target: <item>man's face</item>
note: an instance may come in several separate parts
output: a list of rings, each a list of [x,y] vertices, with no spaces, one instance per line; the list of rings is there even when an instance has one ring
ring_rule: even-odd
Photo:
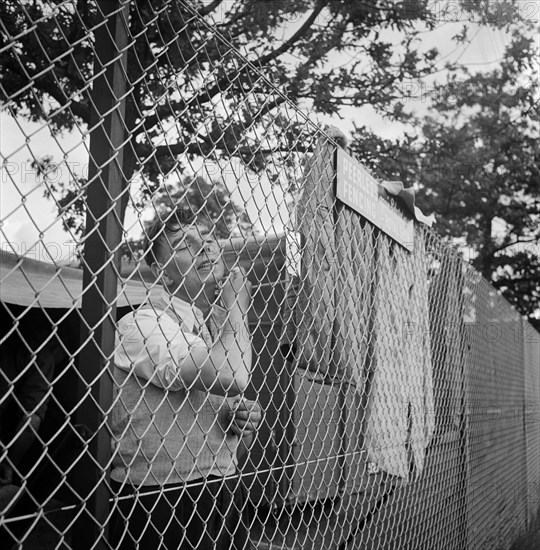
[[[162,243],[159,252],[160,263],[166,276],[165,280],[170,292],[187,301],[192,302],[207,298],[213,297],[216,285],[224,276],[225,271],[222,257],[221,248],[210,230],[203,225],[181,227],[175,234],[161,235]]]

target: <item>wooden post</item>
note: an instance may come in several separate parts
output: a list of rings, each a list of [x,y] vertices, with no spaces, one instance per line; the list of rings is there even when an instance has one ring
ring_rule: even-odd
[[[106,520],[109,510],[109,494],[105,483],[111,454],[111,443],[106,423],[112,400],[112,381],[110,370],[114,348],[118,266],[119,255],[116,251],[122,237],[121,195],[128,192],[126,179],[123,173],[123,153],[126,80],[126,52],[128,40],[128,18],[129,0],[99,0],[97,4],[104,22],[95,31],[95,45],[94,78],[91,95],[91,128],[90,133],[89,186],[86,199],[87,215],[84,247],[81,343],[82,347],[79,357],[79,368],[81,379],[79,386],[80,405],[76,414],[78,423],[86,425],[94,435],[79,466],[77,489],[84,501],[83,510],[73,530],[73,547],[79,550],[106,549]]]

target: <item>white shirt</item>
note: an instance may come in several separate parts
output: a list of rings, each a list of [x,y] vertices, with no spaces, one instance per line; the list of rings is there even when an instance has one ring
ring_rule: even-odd
[[[111,477],[118,482],[126,481],[133,485],[159,485],[189,481],[213,475],[224,476],[234,473],[237,462],[236,451],[240,440],[230,430],[232,398],[226,398],[191,388],[186,388],[180,376],[181,363],[196,347],[207,349],[211,343],[210,331],[205,326],[202,312],[197,308],[164,292],[159,300],[150,303],[122,318],[118,324],[114,374],[115,381],[114,400],[111,417],[111,428],[115,450]],[[221,319],[226,313],[223,309],[215,307],[208,321],[210,326],[214,320],[221,327]]]
[[[164,291],[157,302],[148,304],[146,308],[128,314],[119,321],[116,342],[115,364],[119,368],[134,374],[161,388],[176,391],[184,387],[179,374],[179,366],[194,348],[202,347],[207,350],[212,342],[212,338],[204,322],[204,316],[200,309]],[[226,315],[226,311],[218,306],[214,306],[210,315],[211,323],[219,326]]]

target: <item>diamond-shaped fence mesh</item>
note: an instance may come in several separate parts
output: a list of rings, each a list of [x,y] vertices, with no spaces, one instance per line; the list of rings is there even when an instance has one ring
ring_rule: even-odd
[[[37,1],[6,2],[0,51],[4,133],[2,147],[2,210],[0,422],[0,548],[262,548],[506,549],[536,518],[540,488],[539,373],[539,335],[432,230],[414,207],[414,195],[394,184],[380,185],[346,152],[346,139],[334,129],[322,129],[288,100],[286,91],[272,84],[272,73],[256,66],[219,31],[221,2]],[[57,214],[44,213],[43,194]]]

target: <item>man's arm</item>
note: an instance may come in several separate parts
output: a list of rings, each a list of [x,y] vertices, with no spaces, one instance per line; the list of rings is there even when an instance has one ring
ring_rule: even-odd
[[[248,322],[248,311],[251,301],[251,284],[240,269],[231,274],[224,286],[222,293],[222,301],[227,313],[227,317],[219,332],[219,336],[210,348],[194,348],[189,355],[181,362],[179,374],[186,386],[209,392],[213,394],[235,396],[245,391],[250,381],[252,358],[252,345]]]
[[[157,325],[155,316],[148,314],[124,319],[120,322],[115,364],[120,368],[147,380],[160,387],[174,391],[184,388],[193,388],[209,392],[213,394],[234,396],[244,392],[249,382],[252,360],[251,339],[248,323],[248,311],[251,300],[250,290],[251,286],[244,274],[240,271],[231,274],[222,291],[222,301],[227,313],[227,319],[219,331],[219,336],[210,349],[200,337],[181,332],[178,326],[165,315]]]

